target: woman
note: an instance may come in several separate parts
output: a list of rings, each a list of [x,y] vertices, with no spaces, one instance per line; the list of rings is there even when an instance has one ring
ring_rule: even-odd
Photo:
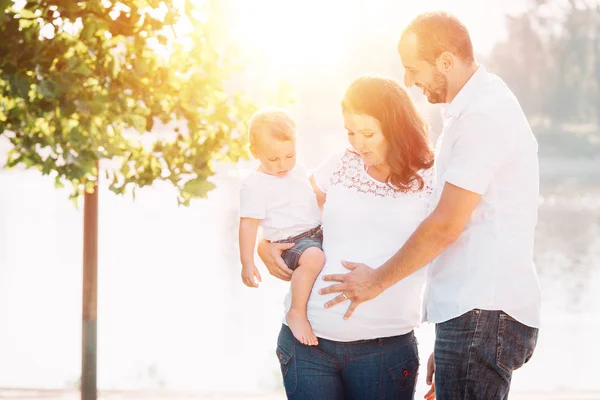
[[[407,239],[427,214],[433,176],[433,155],[428,143],[426,126],[406,93],[396,81],[377,77],[362,77],[353,82],[348,89],[342,102],[343,117],[351,149],[325,162],[313,174],[311,181],[323,210],[324,249],[326,262],[320,276],[348,272],[342,265],[342,260],[351,260],[375,266],[387,261]],[[375,299],[360,305],[350,319],[344,320],[344,307],[325,308],[324,304],[336,295],[321,295],[317,292],[328,284],[321,279],[317,279],[307,306],[307,315],[318,341],[318,346],[306,346],[297,341],[284,323],[280,331],[276,353],[280,363],[286,393],[289,399],[413,399],[419,363],[417,345],[413,331],[420,321],[420,297],[425,275],[422,270],[391,287]],[[273,275],[287,279],[292,272],[283,267],[279,255],[285,246],[263,242],[259,246],[259,254]],[[289,294],[284,305],[289,309]]]

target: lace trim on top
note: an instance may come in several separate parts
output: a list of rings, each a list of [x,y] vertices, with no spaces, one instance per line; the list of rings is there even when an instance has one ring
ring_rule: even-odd
[[[420,197],[424,197],[432,194],[433,190],[433,167],[426,170],[422,170],[420,174],[424,181],[424,187],[419,190],[417,181],[413,182],[413,188],[409,191],[403,191],[395,189],[387,183],[379,182],[368,175],[364,168],[364,164],[360,156],[347,150],[338,163],[330,181],[331,186],[341,185],[346,188],[362,193],[368,194],[372,194],[379,197],[387,197],[398,198],[409,195],[415,195]]]

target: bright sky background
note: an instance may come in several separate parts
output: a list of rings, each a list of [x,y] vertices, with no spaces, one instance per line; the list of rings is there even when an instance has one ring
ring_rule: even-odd
[[[258,57],[263,56],[277,73],[288,77],[296,73],[311,59],[324,67],[334,65],[344,52],[352,49],[358,33],[359,38],[380,35],[388,39],[381,45],[397,41],[404,26],[419,13],[428,10],[446,10],[453,13],[466,24],[471,33],[476,52],[487,54],[496,42],[504,38],[505,14],[523,10],[528,3],[523,0],[490,1],[472,0],[424,0],[420,1],[374,0],[306,0],[302,1],[280,0],[234,0],[232,32],[241,46]],[[394,48],[385,50],[393,52]],[[356,54],[358,58],[364,55]]]

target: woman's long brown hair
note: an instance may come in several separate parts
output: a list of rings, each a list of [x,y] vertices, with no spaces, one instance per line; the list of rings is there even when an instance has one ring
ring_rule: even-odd
[[[415,186],[420,190],[424,187],[424,182],[418,172],[433,167],[434,158],[427,136],[427,124],[418,113],[412,101],[404,89],[395,80],[376,76],[365,76],[357,79],[348,87],[342,102],[343,110],[372,117],[379,121],[388,146],[386,161],[391,171],[386,181],[396,189],[403,191],[415,190]]]

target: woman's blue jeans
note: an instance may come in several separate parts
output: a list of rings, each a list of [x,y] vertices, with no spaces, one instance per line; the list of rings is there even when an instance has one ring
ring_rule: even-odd
[[[301,400],[330,400],[413,399],[419,366],[417,342],[413,332],[404,335],[384,338],[351,342],[337,342],[320,338],[318,346],[306,346],[295,339],[287,325],[282,325],[278,340],[276,354],[280,363],[284,386],[288,399]]]

